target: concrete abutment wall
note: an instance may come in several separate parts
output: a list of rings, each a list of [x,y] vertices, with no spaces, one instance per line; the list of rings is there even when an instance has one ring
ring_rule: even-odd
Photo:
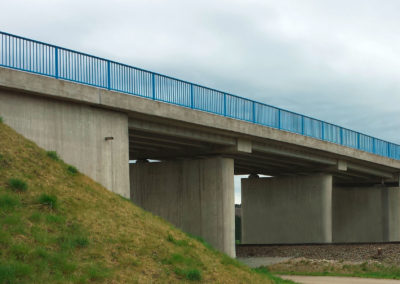
[[[233,159],[218,157],[213,158],[182,160],[149,163],[141,162],[130,165],[131,189],[131,198],[133,202],[147,210],[164,218],[184,231],[203,238],[217,249],[233,257],[235,256],[234,228],[234,163]]]
[[[0,90],[0,114],[3,118],[5,123],[27,138],[33,141],[46,150],[56,151],[65,162],[75,166],[78,170],[92,178],[110,190],[128,198],[130,197],[129,173],[128,116],[124,113],[93,107],[87,105],[21,94],[16,92]],[[114,137],[106,142],[105,137]]]

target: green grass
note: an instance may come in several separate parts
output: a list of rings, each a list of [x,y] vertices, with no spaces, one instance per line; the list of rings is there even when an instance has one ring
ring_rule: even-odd
[[[3,123],[3,119],[0,115],[0,124]]]
[[[47,152],[47,156],[55,161],[59,161],[60,159],[60,158],[57,153],[56,151],[47,151],[46,154]]]
[[[11,189],[15,191],[22,192],[27,191],[28,187],[27,183],[23,180],[18,178],[11,178],[8,180],[8,184]]]
[[[20,204],[19,199],[16,197],[7,193],[5,194],[1,194],[0,197],[0,210],[11,210],[13,209]]]
[[[275,284],[295,284],[296,282],[290,280],[286,280],[272,274],[268,269],[269,268],[263,267],[259,267],[261,268],[256,268],[253,270],[257,273],[267,276],[268,278],[273,280]]]
[[[58,207],[57,198],[57,197],[52,195],[48,195],[43,193],[39,196],[38,201],[41,204],[51,209],[55,209]]]
[[[182,269],[176,268],[175,271],[176,274],[185,278],[188,280],[195,281],[199,281],[202,279],[202,275],[200,271],[196,269]]]
[[[272,283],[268,276],[257,273],[217,251],[201,239],[189,236],[162,219],[136,206],[131,202],[107,190],[99,184],[65,164],[54,151],[46,152],[16,133],[4,124],[0,125],[0,283],[150,283],[154,282],[171,283],[194,281],[221,283]]]

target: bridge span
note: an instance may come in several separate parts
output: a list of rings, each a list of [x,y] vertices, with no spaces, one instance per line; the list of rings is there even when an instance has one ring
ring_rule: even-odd
[[[189,93],[188,106],[148,96],[134,96],[126,90],[137,87],[160,97],[170,98],[172,91],[171,83],[160,84],[162,80],[150,75],[150,81],[143,77],[136,87],[128,87],[125,91],[106,87],[120,80],[129,85],[129,76],[134,77],[134,73],[109,74],[97,84],[64,78],[74,69],[83,78],[97,78],[96,71],[84,60],[78,62],[66,58],[61,48],[54,53],[54,47],[33,41],[32,45],[43,44],[47,49],[35,47],[37,52],[47,52],[38,57],[22,48],[27,40],[18,37],[10,44],[10,35],[2,33],[0,55],[0,114],[6,123],[45,149],[57,151],[63,159],[111,190],[126,197],[146,209],[165,218],[175,225],[192,234],[200,236],[220,250],[234,257],[234,175],[250,175],[242,181],[242,241],[249,244],[290,243],[372,242],[400,241],[400,193],[399,189],[400,151],[398,145],[303,116],[277,109],[278,116],[269,119],[278,125],[267,126],[265,116],[274,112],[259,112],[255,102],[239,104],[226,97],[220,100],[222,112],[203,110],[197,99],[205,94],[192,89],[201,87],[193,84],[186,88],[183,81],[179,89]],[[55,58],[54,64],[46,74],[46,62]],[[25,58],[35,58],[31,69],[26,65]],[[247,115],[249,120],[229,114]],[[129,165],[129,159],[138,161]],[[260,174],[273,177],[260,178]],[[243,112],[233,111],[234,106]]]

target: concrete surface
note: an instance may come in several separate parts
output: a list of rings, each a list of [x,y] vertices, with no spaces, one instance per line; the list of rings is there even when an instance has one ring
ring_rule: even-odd
[[[147,210],[164,218],[182,230],[196,236],[200,236],[216,248],[233,257],[235,256],[234,226],[234,210],[233,159],[216,157],[212,158],[147,163],[141,162],[130,165],[131,187],[131,199],[137,204]]]
[[[163,121],[167,120],[171,124],[184,124],[199,128],[211,129],[227,136],[235,135],[246,140],[248,145],[252,145],[252,149],[264,146],[260,143],[252,140],[272,140],[281,145],[291,145],[299,150],[306,149],[313,152],[316,156],[328,158],[340,159],[347,157],[362,163],[367,162],[370,166],[379,165],[392,168],[394,174],[400,167],[400,161],[375,155],[355,149],[308,137],[264,126],[194,110],[152,100],[84,85],[5,68],[0,68],[0,88],[14,89],[20,92],[27,92],[31,95],[51,98],[61,100],[75,101],[84,104],[94,105],[105,108],[127,112],[130,117],[145,118],[151,116],[153,120]],[[239,147],[244,150],[250,152],[250,146]]]
[[[333,242],[375,242],[400,241],[400,188],[388,188],[380,186],[372,187],[334,187],[332,200],[333,222]]]
[[[252,268],[257,268],[263,266],[267,266],[287,261],[291,259],[291,257],[237,257],[236,259],[240,262]]]
[[[79,104],[34,96],[30,96],[0,89],[0,114],[3,118],[5,123],[27,138],[35,142],[41,147],[47,150],[56,151],[65,162],[75,166],[78,170],[92,178],[110,190],[128,198],[130,194],[129,181],[128,116],[124,113],[93,107],[83,104]],[[104,137],[113,137],[113,140],[106,141]]]
[[[250,178],[242,180],[242,244],[306,243],[328,243],[332,241],[332,213],[331,209],[332,185],[332,176],[328,175],[316,175],[307,177]]]
[[[341,277],[319,276],[291,276],[282,275],[278,276],[284,279],[295,281],[296,283],[307,284],[399,284],[400,280],[386,279],[375,279],[367,278],[345,277]]]

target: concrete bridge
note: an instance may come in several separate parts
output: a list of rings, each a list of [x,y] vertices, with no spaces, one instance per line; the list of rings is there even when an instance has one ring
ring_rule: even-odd
[[[0,32],[0,114],[6,123],[45,149],[57,151],[63,159],[111,190],[126,197],[146,209],[165,218],[185,231],[200,236],[220,250],[234,257],[234,175],[250,174],[249,178],[242,180],[242,241],[249,244],[286,243],[375,242],[400,241],[400,193],[399,188],[400,146],[328,123],[176,79],[69,50]],[[259,174],[273,176],[260,179]],[[138,161],[129,165],[129,159]]]

